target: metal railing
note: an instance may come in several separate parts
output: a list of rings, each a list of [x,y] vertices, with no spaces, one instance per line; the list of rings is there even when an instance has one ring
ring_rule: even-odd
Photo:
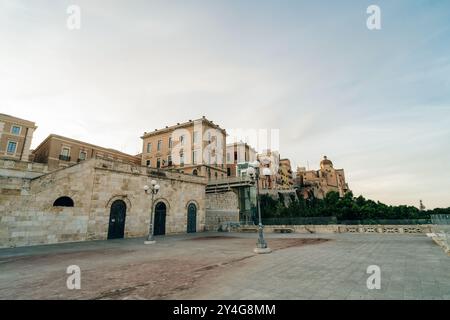
[[[347,225],[421,225],[430,224],[432,223],[430,219],[365,219],[361,220],[338,220],[338,224]]]
[[[292,217],[290,218],[275,218],[263,219],[263,223],[267,225],[328,225],[337,224],[337,220],[336,217]]]
[[[248,178],[244,177],[243,178],[239,177],[230,177],[226,178],[222,178],[208,181],[208,185],[232,184],[239,183],[249,183],[250,180]]]
[[[353,220],[340,220],[335,217],[286,217],[284,218],[263,218],[262,221],[264,225],[337,225],[335,224],[344,225],[419,225],[430,224],[433,222],[428,219],[375,219]],[[256,225],[256,222],[251,221],[240,221],[240,225]]]

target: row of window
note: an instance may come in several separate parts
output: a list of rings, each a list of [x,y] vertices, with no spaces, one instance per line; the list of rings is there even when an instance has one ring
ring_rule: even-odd
[[[231,163],[231,154],[228,152],[226,156],[228,164],[230,161]],[[236,150],[234,153],[234,161],[238,161],[238,153]],[[249,159],[247,151],[245,151],[245,156],[244,160],[245,162],[249,161]]]
[[[63,147],[60,154],[59,158],[60,160],[69,161],[71,160],[70,148],[66,147]],[[83,161],[87,159],[88,152],[83,150],[81,150],[79,154],[78,161]],[[108,155],[107,154],[108,158],[113,158],[113,156],[112,155]],[[99,156],[102,154],[98,153],[96,154]]]
[[[193,143],[195,144],[199,142],[199,132],[195,131],[194,130],[193,137]],[[184,146],[185,144],[186,139],[186,135],[180,135],[179,140],[181,146]],[[157,151],[161,151],[162,150],[163,142],[162,140],[158,140],[157,145]],[[170,150],[173,146],[173,142],[172,137],[168,137],[168,144]],[[151,153],[152,151],[152,143],[148,143],[147,146],[147,153]],[[211,141],[211,134],[212,133],[208,132],[208,141]]]
[[[157,144],[157,151],[161,151],[162,147],[162,140],[159,140]],[[151,153],[152,151],[152,143],[148,143],[147,146],[147,153]],[[173,139],[169,138],[169,148],[172,148],[172,140]]]
[[[157,145],[157,151],[161,151],[162,149],[162,140],[158,140]],[[147,146],[147,153],[151,153],[152,151],[152,143],[148,143]],[[171,136],[168,141],[169,149],[171,149],[173,145]],[[182,136],[181,135],[180,140],[181,145],[184,145],[184,140],[185,142],[184,136]]]
[[[7,153],[10,154],[15,154],[17,150],[18,143],[15,141],[8,141],[7,146]],[[15,135],[20,135],[21,131],[21,128],[22,127],[13,125],[11,128],[11,133]]]
[[[162,160],[162,162],[161,163],[161,158],[157,158],[156,163],[156,168],[161,168],[162,166],[166,166],[166,160]],[[172,160],[171,156],[168,156],[167,159],[167,166],[172,166]],[[146,163],[146,165],[147,167],[151,167],[151,160],[147,160]],[[184,166],[184,163],[183,164]]]
[[[199,175],[199,171],[201,171],[201,169],[195,169],[192,171],[192,175],[197,176]],[[207,171],[208,178],[211,179],[211,169],[208,168]],[[230,170],[228,167],[227,172],[228,176],[232,175],[231,174],[229,170]],[[218,179],[218,174],[219,173],[215,172],[215,179]],[[147,160],[147,165],[150,165],[150,160]],[[183,174],[186,173],[183,170],[179,172]],[[221,177],[224,178],[224,174],[221,174]]]
[[[65,161],[70,161],[71,159],[70,152],[70,148],[66,147],[63,147],[60,154],[59,159]],[[82,161],[86,160],[87,156],[87,152],[82,150],[81,152],[80,150],[78,161]]]
[[[171,154],[170,156],[167,156],[167,163],[165,159],[157,158],[156,161],[156,168],[161,168],[161,166],[166,166],[166,162],[168,167],[173,165]],[[196,165],[197,163],[198,165],[198,154],[199,152],[200,151],[196,150],[192,152],[192,164]],[[184,166],[185,162],[185,159],[184,152],[180,152],[180,166]],[[146,161],[146,166],[148,167],[152,167],[152,163],[150,159],[149,159],[147,160]],[[211,154],[207,154],[209,159],[208,163],[211,164]],[[224,167],[223,163],[222,165],[221,164],[222,168]]]

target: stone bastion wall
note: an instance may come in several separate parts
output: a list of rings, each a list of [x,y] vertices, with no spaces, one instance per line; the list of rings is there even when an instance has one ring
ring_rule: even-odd
[[[37,177],[23,177],[19,174],[14,176],[0,176],[0,247],[9,247],[91,240],[107,239],[111,204],[116,200],[123,200],[126,204],[125,238],[145,236],[148,232],[151,208],[150,196],[144,193],[143,186],[149,184],[153,178],[162,186],[159,193],[155,198],[155,204],[163,201],[166,205],[166,233],[185,233],[187,229],[187,208],[192,202],[197,207],[197,231],[205,231],[205,188],[206,182],[204,178],[170,172],[164,172],[143,167],[98,158],[86,161],[76,165],[49,173],[42,173]],[[74,203],[74,207],[55,207],[53,202],[60,197],[70,197]]]

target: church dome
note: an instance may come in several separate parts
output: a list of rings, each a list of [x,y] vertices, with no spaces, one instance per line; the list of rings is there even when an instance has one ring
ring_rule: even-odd
[[[333,165],[332,161],[331,161],[326,157],[328,156],[324,156],[324,159],[321,161],[320,166],[322,167],[326,166],[330,166],[333,167]]]

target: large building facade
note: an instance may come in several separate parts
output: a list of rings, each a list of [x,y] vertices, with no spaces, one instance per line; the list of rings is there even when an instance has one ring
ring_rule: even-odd
[[[330,161],[325,155],[323,159],[320,163],[320,170],[307,170],[304,168],[298,168],[297,173],[297,186],[304,198],[309,198],[314,197],[320,199],[325,198],[326,194],[331,191],[338,192],[342,198],[346,193],[350,191],[349,187],[345,179],[345,174],[344,169],[335,169],[331,160]]]
[[[0,158],[23,161],[30,161],[30,152],[31,144],[34,132],[37,128],[34,122],[4,114],[0,114]]]
[[[251,146],[246,143],[242,142],[236,142],[234,143],[227,144],[226,151],[227,175],[229,177],[236,177],[240,176],[239,165],[244,165],[255,161],[257,157],[257,152]]]
[[[279,172],[280,166],[280,155],[278,151],[270,150],[266,150],[257,156],[258,160],[261,164],[261,167],[269,168],[271,173],[268,177],[261,174],[259,181],[261,191],[262,190],[276,190],[280,188],[281,181]],[[261,168],[261,173],[264,171]]]
[[[54,134],[50,134],[32,153],[34,162],[47,164],[50,171],[71,166],[83,161],[98,157],[126,163],[139,164],[141,163],[140,157],[127,154],[119,151],[98,146],[85,142]]]
[[[157,169],[173,171],[198,176],[206,177],[210,180],[226,179],[227,174],[225,154],[226,154],[226,131],[204,117],[203,118],[182,123],[172,126],[146,133],[142,136],[143,144],[141,164],[148,167]]]

